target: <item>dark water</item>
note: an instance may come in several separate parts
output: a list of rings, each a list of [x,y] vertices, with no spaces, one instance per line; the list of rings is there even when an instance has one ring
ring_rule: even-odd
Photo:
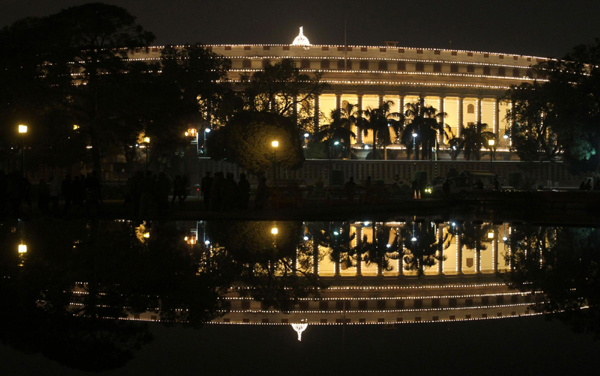
[[[111,374],[237,374],[241,372],[274,374],[407,372],[438,373],[460,367],[462,373],[551,372],[596,369],[600,323],[597,311],[600,231],[596,228],[530,225],[526,223],[468,220],[429,218],[408,218],[393,222],[191,221],[187,222],[77,221],[4,222],[0,224],[0,293],[2,374],[80,374],[98,370]],[[300,343],[290,323],[308,322]]]

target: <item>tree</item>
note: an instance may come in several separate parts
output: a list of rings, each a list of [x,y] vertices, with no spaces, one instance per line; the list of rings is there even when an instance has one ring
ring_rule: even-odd
[[[377,151],[377,145],[382,143],[384,151],[384,160],[387,160],[387,150],[386,146],[392,143],[390,132],[390,128],[397,135],[401,132],[404,124],[404,115],[397,112],[391,112],[391,109],[394,104],[392,100],[383,102],[378,108],[368,108],[363,113],[364,117],[363,118],[362,125],[365,135],[368,135],[369,130],[373,132],[374,148],[373,155],[375,155]]]
[[[485,131],[487,124],[483,123],[472,123],[463,128],[460,138],[462,139],[462,146],[465,159],[470,160],[481,160],[481,149],[484,147],[489,147],[488,140],[493,138],[495,141],[495,135],[493,132]]]
[[[283,168],[299,168],[304,161],[302,149],[302,143],[295,125],[291,119],[278,114],[266,112],[255,112],[245,111],[237,113],[226,125],[211,133],[208,146],[211,151],[211,158],[219,160],[225,160],[233,162],[257,175],[262,175],[272,167],[274,163]],[[274,140],[279,141],[279,146],[275,149],[271,145]]]
[[[418,159],[420,151],[421,159],[427,159],[431,158],[431,149],[438,146],[436,141],[438,133],[444,131],[443,118],[447,115],[444,113],[438,113],[434,107],[430,106],[425,106],[423,97],[418,102],[406,104],[405,118],[407,122],[402,133],[401,143],[407,147],[407,156],[415,152],[415,159]],[[412,137],[414,133],[418,136],[416,138]],[[416,149],[413,152],[413,144]]]
[[[414,223],[412,228],[406,227],[402,229],[400,234],[401,238],[402,248],[405,250],[403,256],[404,269],[416,271],[419,277],[423,275],[426,267],[430,267],[446,257],[439,253],[440,246],[444,241],[440,243],[437,234],[437,226],[424,222],[422,223]]]
[[[53,77],[76,76],[73,83],[67,93],[70,107],[76,115],[76,119],[81,131],[89,135],[92,151],[94,169],[100,172],[102,151],[108,144],[106,135],[110,132],[111,109],[107,105],[112,94],[111,86],[119,73],[125,69],[125,60],[132,49],[145,47],[154,40],[154,35],[135,23],[135,18],[124,9],[116,6],[97,3],[91,3],[65,9],[57,14],[48,17],[45,21],[48,28],[52,30],[53,43],[48,46],[48,50],[40,52],[47,54],[51,63],[47,73]]]
[[[317,72],[312,76],[300,72],[292,59],[284,59],[276,64],[267,64],[262,71],[257,72],[250,76],[245,75],[241,77],[241,82],[247,82],[242,93],[243,103],[243,109],[256,112],[269,112],[292,118],[297,121],[298,117],[297,110],[311,111],[311,104],[322,91],[327,88],[326,84],[321,83],[321,73]]]
[[[328,153],[327,153],[330,158],[332,157],[331,153],[334,148],[333,145],[337,141],[341,144],[340,149],[342,149],[342,155],[350,156],[351,150],[351,138],[356,138],[355,134],[352,130],[352,126],[356,126],[358,120],[356,107],[345,101],[340,109],[332,110],[330,117],[331,121],[320,129],[315,135],[314,139],[318,142],[325,142],[327,146]]]
[[[583,45],[577,46],[562,59],[545,61],[534,66],[537,77],[543,79],[530,84],[522,84],[511,88],[507,93],[507,97],[514,105],[508,116],[512,121],[511,136],[515,150],[527,160],[551,159],[561,152],[564,160],[573,172],[582,172],[597,171],[600,160],[600,104],[597,97],[600,90],[600,40],[596,40],[595,44],[587,46]]]

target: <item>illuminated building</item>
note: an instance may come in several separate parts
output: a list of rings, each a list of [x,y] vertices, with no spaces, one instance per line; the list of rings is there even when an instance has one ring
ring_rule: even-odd
[[[501,100],[509,86],[533,81],[535,75],[529,66],[546,60],[546,58],[505,53],[428,48],[398,47],[396,42],[388,42],[383,46],[311,45],[301,28],[300,33],[292,44],[266,44],[262,45],[232,44],[207,45],[214,52],[232,60],[232,68],[229,72],[229,79],[236,83],[242,74],[251,74],[284,59],[293,59],[303,73],[323,72],[322,81],[329,84],[330,88],[320,95],[314,104],[313,116],[316,124],[327,122],[331,110],[338,108],[346,101],[363,109],[377,106],[384,101],[394,101],[394,111],[400,111],[408,103],[413,103],[424,97],[425,104],[447,114],[443,121],[450,126],[454,135],[460,135],[461,129],[470,123],[484,123],[501,138],[510,124],[504,117],[511,104]],[[139,50],[132,55],[132,59],[160,59],[160,46],[150,48],[147,52]],[[365,136],[355,130],[358,144],[372,144],[371,136]],[[444,135],[439,134],[439,143],[445,145]],[[498,150],[506,149],[504,142]],[[390,137],[395,140],[396,134]]]

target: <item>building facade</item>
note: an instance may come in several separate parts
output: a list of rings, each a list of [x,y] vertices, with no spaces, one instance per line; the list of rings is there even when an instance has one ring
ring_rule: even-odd
[[[228,78],[233,82],[239,82],[241,74],[251,74],[284,59],[293,59],[301,72],[309,74],[322,72],[322,82],[329,84],[329,89],[319,95],[313,104],[313,114],[316,125],[326,122],[331,111],[342,106],[345,101],[357,106],[361,110],[377,107],[384,101],[392,101],[394,112],[404,112],[405,104],[417,102],[421,97],[427,106],[432,106],[446,115],[444,120],[455,136],[459,136],[462,129],[470,123],[486,123],[489,130],[503,137],[511,123],[504,117],[511,104],[503,98],[509,86],[534,81],[534,74],[530,65],[545,61],[547,58],[514,54],[462,50],[398,47],[396,42],[389,42],[384,46],[311,45],[301,31],[293,44],[266,44],[262,45],[232,44],[208,45],[209,49],[231,60],[232,66]],[[139,51],[133,54],[132,58],[159,59],[161,47],[152,47],[147,52]],[[360,146],[373,143],[372,137],[363,135],[355,131],[358,137],[352,141]],[[501,142],[499,150],[507,149],[509,144]],[[444,135],[440,134],[439,141],[442,146],[445,142]],[[397,136],[392,134],[392,141]]]

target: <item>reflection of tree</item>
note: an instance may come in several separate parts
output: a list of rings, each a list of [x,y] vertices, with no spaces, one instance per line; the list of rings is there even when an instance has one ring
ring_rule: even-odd
[[[397,258],[399,247],[397,240],[390,241],[392,231],[396,231],[397,230],[383,224],[379,226],[373,223],[373,237],[372,242],[369,243],[365,234],[362,240],[355,249],[358,259],[362,259],[366,265],[374,264],[378,266],[378,270],[380,274],[386,271],[391,271],[392,267],[390,264],[390,260]]]
[[[330,254],[329,255],[332,262],[337,263],[344,269],[346,269],[356,265],[355,260],[355,255],[351,247],[351,241],[355,238],[355,234],[350,232],[350,227],[348,222],[329,222],[325,223],[315,223],[310,227],[313,238],[317,246],[326,248],[330,250]]]
[[[577,332],[590,331],[600,338],[600,312],[599,308],[600,296],[600,253],[597,248],[600,243],[600,230],[596,228],[553,228],[522,227],[514,228],[510,238],[511,252],[506,257],[511,266],[511,271],[505,275],[509,286],[524,292],[543,291],[545,299],[537,299],[533,306],[534,311],[551,314],[567,324]]]
[[[405,249],[403,260],[405,270],[410,270],[417,271],[419,276],[423,275],[425,267],[433,267],[436,263],[445,259],[445,257],[438,253],[440,246],[437,234],[437,226],[432,223],[419,222],[421,223],[413,223],[412,227],[404,227],[401,231],[401,240],[404,251]]]
[[[324,287],[313,272],[311,260],[314,251],[303,238],[302,226],[300,222],[246,221],[223,221],[207,224],[207,231],[214,244],[212,248],[222,247],[230,256],[230,264],[238,268],[238,272],[232,275],[231,282],[245,286],[240,292],[244,296],[250,295],[255,299],[261,301],[265,307],[272,307],[283,312],[290,311],[300,298],[318,294],[320,289]],[[277,228],[277,234],[273,234],[273,228]]]
[[[470,223],[454,224],[448,227],[448,231],[444,241],[444,247],[448,248],[455,238],[458,237],[461,251],[463,247],[474,252],[476,260],[480,260],[481,252],[487,250],[487,243],[491,243],[494,238],[490,238],[489,233],[494,234],[494,228],[493,224],[483,224],[474,222]],[[477,262],[476,269],[479,272],[479,262]]]

